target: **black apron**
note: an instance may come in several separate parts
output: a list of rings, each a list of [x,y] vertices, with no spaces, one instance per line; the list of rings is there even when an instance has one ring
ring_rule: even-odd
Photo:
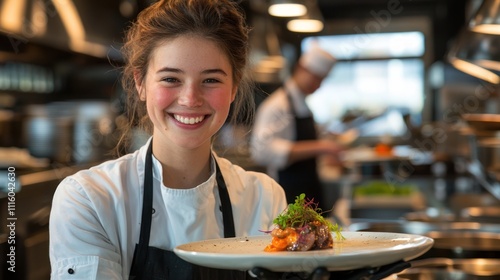
[[[302,193],[305,193],[307,198],[314,198],[314,201],[325,211],[329,209],[329,207],[325,207],[322,197],[322,184],[318,175],[316,158],[306,159],[307,160],[298,161],[279,171],[278,172],[278,179],[279,183],[285,190],[287,201],[289,204],[295,202],[296,197]],[[298,117],[292,102],[289,92],[285,90],[290,106],[291,113],[294,117],[296,136],[296,141],[307,140],[313,140],[317,139],[317,133],[315,127],[315,122],[313,116],[303,117]]]
[[[130,280],[149,279],[173,279],[177,280],[206,279],[226,279],[230,280],[237,279],[246,279],[247,273],[244,271],[239,271],[216,269],[198,266],[187,262],[178,257],[173,251],[164,250],[149,246],[149,242],[152,216],[153,187],[152,160],[152,140],[146,154],[143,203],[139,244],[136,245],[134,253],[130,275]],[[224,237],[235,237],[235,231],[230,199],[223,177],[218,166],[217,161],[215,161],[216,171],[216,179],[220,197],[224,228]]]

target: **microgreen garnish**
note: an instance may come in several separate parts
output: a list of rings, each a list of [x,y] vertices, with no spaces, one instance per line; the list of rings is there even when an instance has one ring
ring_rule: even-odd
[[[285,210],[273,220],[273,223],[277,225],[280,229],[284,229],[288,227],[297,228],[301,228],[314,221],[318,221],[322,224],[328,226],[329,230],[335,233],[337,240],[343,240],[344,238],[341,233],[342,229],[338,224],[333,224],[322,216],[322,211],[314,201],[313,199],[307,199],[303,193],[296,197],[295,203],[289,204]]]

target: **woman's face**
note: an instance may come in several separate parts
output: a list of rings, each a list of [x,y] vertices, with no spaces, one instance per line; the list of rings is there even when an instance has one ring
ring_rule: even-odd
[[[223,125],[228,115],[231,104],[235,97],[237,87],[234,83],[232,68],[226,55],[214,42],[197,36],[181,36],[161,43],[152,54],[146,76],[142,84],[138,83],[137,87],[141,100],[146,100],[148,114],[154,126],[153,136],[156,140],[181,148],[194,149],[204,145],[209,147],[211,138]]]

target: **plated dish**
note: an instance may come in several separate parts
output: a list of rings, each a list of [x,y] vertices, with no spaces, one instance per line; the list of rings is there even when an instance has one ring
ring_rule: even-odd
[[[410,234],[378,232],[342,232],[345,240],[335,242],[334,247],[331,249],[297,252],[282,251],[278,252],[265,252],[264,248],[271,242],[271,235],[217,239],[195,242],[178,246],[173,250],[179,257],[191,263],[203,266],[222,269],[248,270],[254,267],[262,267],[274,271],[288,272],[311,271],[320,266],[324,266],[331,271],[342,271],[370,267],[376,267],[396,262],[400,260],[408,261],[422,255],[432,247],[434,240],[428,237]]]

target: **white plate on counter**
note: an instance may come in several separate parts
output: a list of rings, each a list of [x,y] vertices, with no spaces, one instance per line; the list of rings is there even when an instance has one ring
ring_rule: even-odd
[[[432,239],[424,236],[409,234],[378,232],[343,232],[344,241],[335,241],[334,248],[301,252],[265,252],[264,248],[271,242],[271,236],[256,236],[218,239],[194,242],[178,246],[173,250],[179,257],[191,263],[203,266],[222,269],[247,270],[256,267],[262,267],[273,271],[288,272],[311,271],[320,266],[324,266],[331,271],[342,271],[370,267],[377,267],[403,260],[408,261],[418,257],[430,249],[434,243]]]

